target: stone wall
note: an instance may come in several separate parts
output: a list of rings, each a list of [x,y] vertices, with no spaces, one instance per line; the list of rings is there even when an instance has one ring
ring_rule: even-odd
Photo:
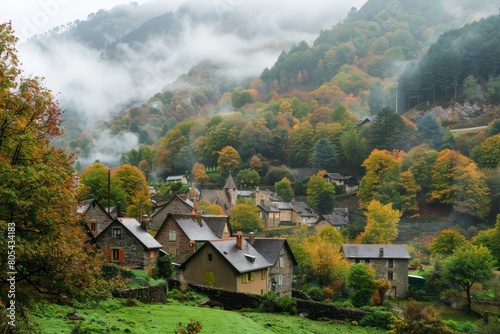
[[[163,245],[163,250],[172,255],[172,262],[182,264],[188,258],[189,254],[189,239],[184,232],[179,226],[172,216],[169,216],[165,221],[160,229],[156,234],[155,238],[159,243]],[[170,231],[174,231],[176,236],[175,240],[170,240]],[[197,224],[194,221],[193,224]]]
[[[159,285],[142,288],[133,289],[117,290],[112,292],[113,297],[118,298],[130,298],[135,299],[143,303],[166,303],[167,299],[166,291],[168,286],[165,284],[159,284]]]
[[[355,321],[361,320],[366,315],[370,313],[368,312],[339,308],[334,306],[303,299],[297,299],[297,309],[299,313],[311,319],[331,319]],[[213,301],[212,304],[220,305],[224,310],[240,310],[246,308],[257,308],[260,304],[260,299],[258,296],[233,292],[188,284],[189,288],[197,292],[205,295]],[[176,280],[169,280],[169,289],[180,288],[181,283]],[[295,293],[292,295],[296,296],[299,295]]]

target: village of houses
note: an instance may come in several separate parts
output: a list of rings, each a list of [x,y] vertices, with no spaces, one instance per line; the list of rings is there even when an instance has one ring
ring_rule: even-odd
[[[151,217],[144,216],[139,222],[134,218],[123,217],[116,209],[92,199],[80,203],[78,212],[89,236],[105,256],[106,260],[127,269],[139,269],[152,270],[158,257],[169,255],[176,270],[176,279],[181,282],[235,292],[259,294],[274,292],[278,295],[292,295],[293,269],[297,262],[286,238],[267,238],[232,230],[229,211],[236,203],[238,196],[252,197],[260,211],[260,216],[267,230],[283,225],[308,225],[318,231],[326,226],[333,226],[339,230],[349,224],[349,211],[345,208],[335,208],[330,215],[317,215],[307,203],[293,200],[287,203],[268,190],[239,191],[230,174],[222,190],[199,190],[193,187],[187,194],[176,195],[165,203],[155,206]],[[392,285],[387,294],[398,298],[408,295],[408,271],[410,256],[404,244],[377,245],[355,244],[343,244],[341,251],[345,258],[354,263],[366,263],[374,268],[377,278],[388,278]],[[325,178],[350,192],[357,190],[357,182],[350,176],[345,177],[337,173],[326,173]],[[197,209],[196,203],[202,199],[222,207],[227,215],[207,215]],[[187,185],[187,176],[171,176],[167,181],[180,181]]]

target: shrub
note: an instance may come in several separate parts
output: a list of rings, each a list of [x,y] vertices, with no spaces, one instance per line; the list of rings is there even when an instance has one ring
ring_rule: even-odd
[[[153,267],[152,277],[156,279],[161,278],[167,279],[173,277],[174,272],[175,270],[171,260],[172,260],[170,256],[161,256],[157,258],[156,263],[154,269]]]
[[[315,301],[324,301],[325,297],[324,290],[320,287],[314,284],[308,284],[302,289],[309,297]]]
[[[176,334],[196,334],[200,332],[201,332],[202,326],[200,322],[193,319],[190,319],[189,323],[184,327],[183,326],[182,322],[178,322],[179,329],[173,332]]]
[[[286,295],[279,297],[274,292],[270,292],[261,296],[261,302],[258,308],[259,312],[267,312],[271,313],[278,312],[285,312],[291,315],[295,315],[298,313],[296,305],[296,299]]]
[[[375,308],[371,314],[366,315],[360,320],[359,324],[362,326],[367,326],[381,328],[386,329],[390,329],[391,324],[397,319],[392,312],[388,311],[383,308]]]

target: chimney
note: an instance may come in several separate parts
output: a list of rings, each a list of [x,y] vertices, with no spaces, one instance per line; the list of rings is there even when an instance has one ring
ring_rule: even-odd
[[[236,245],[241,251],[243,248],[243,235],[241,231],[238,231],[236,235]]]
[[[141,226],[143,230],[148,231],[148,227],[150,222],[148,215],[144,214],[146,215],[143,215],[141,220],[140,223]]]
[[[384,257],[384,248],[382,247],[380,248],[379,249],[379,257]]]
[[[195,253],[196,249],[195,242],[194,240],[190,240],[189,243],[189,250],[188,252],[189,256],[193,255]]]
[[[252,246],[254,243],[255,238],[255,234],[254,232],[250,232],[249,235],[249,242]]]

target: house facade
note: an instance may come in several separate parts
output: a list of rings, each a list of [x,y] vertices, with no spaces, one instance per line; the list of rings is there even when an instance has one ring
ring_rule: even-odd
[[[405,244],[396,244],[392,245],[386,244],[343,244],[341,250],[347,260],[353,263],[362,263],[369,264],[375,271],[377,279],[382,278],[388,279],[391,283],[391,287],[386,294],[394,298],[402,298],[407,296],[408,292],[408,271],[410,256]]]
[[[157,207],[151,217],[151,228],[158,229],[162,224],[166,218],[169,213],[178,214],[190,214],[195,211],[194,204],[190,201],[182,199],[180,196],[176,195],[166,203]]]
[[[257,206],[259,209],[259,217],[262,221],[263,222],[265,227],[268,228],[274,228],[279,226],[280,222],[280,218],[281,214],[279,209],[275,207],[272,203],[265,202],[258,205]]]
[[[348,193],[358,190],[359,186],[359,185],[356,179],[352,176],[342,176],[341,174],[337,173],[327,173],[324,177],[326,181],[327,181],[343,189]]]
[[[279,295],[287,295],[291,296],[292,292],[293,274],[293,269],[297,264],[297,262],[286,239],[282,238],[255,238],[252,232],[246,240],[272,265],[268,271],[267,291],[272,291]]]
[[[187,260],[193,252],[192,247],[199,248],[204,243],[209,240],[228,239],[231,235],[231,230],[227,216],[205,216],[193,214],[175,214],[169,213],[155,235],[155,239],[161,244],[164,251],[170,254],[174,263],[180,264]]]
[[[245,240],[240,231],[236,237],[226,240],[212,240],[207,242],[186,261],[180,266],[182,282],[212,287],[229,291],[244,293],[264,294],[268,292],[268,288],[269,270],[272,266],[250,243]]]
[[[186,184],[188,183],[188,177],[185,175],[171,175],[173,176],[169,176],[166,178],[166,182],[169,183],[180,182],[185,185]]]
[[[96,241],[108,261],[129,268],[150,268],[154,267],[156,259],[162,246],[147,232],[147,228],[145,224],[141,225],[138,221],[133,218],[117,218],[105,229],[97,236]]]
[[[94,238],[96,237],[112,223],[114,219],[108,214],[106,209],[104,209],[96,199],[89,199],[81,202],[77,209],[77,213],[80,215],[80,219],[83,223],[87,225],[88,229],[92,234]]]

